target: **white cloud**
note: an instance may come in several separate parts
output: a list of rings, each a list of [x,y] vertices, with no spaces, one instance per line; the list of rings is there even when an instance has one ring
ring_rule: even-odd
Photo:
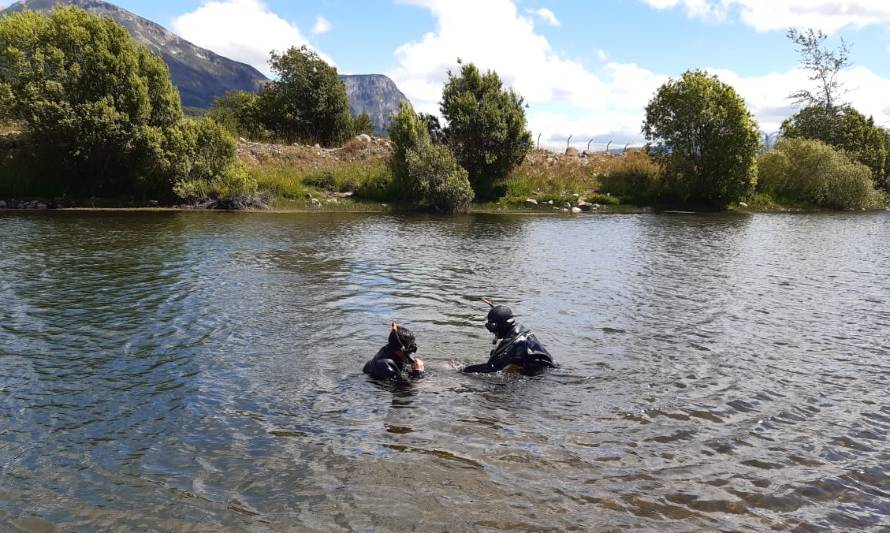
[[[813,27],[831,33],[848,26],[859,27],[874,25],[890,25],[890,3],[886,0],[724,0],[640,0],[659,10],[679,7],[683,7],[690,17],[721,21],[727,19],[734,11],[743,22],[759,31],[785,30],[789,27]]]
[[[554,50],[547,39],[535,32],[532,20],[519,13],[512,0],[409,0],[412,4],[427,8],[437,20],[436,29],[418,40],[400,46],[395,53],[399,65],[389,74],[420,111],[436,113],[448,69],[457,70],[456,58],[476,63],[481,69],[495,69],[507,85],[513,87],[528,103],[529,127],[535,136],[542,132],[542,140],[565,140],[570,134],[585,141],[592,137],[602,140],[614,139],[617,143],[642,140],[640,130],[646,104],[660,85],[680,72],[659,73],[631,64],[605,60],[603,55],[595,52],[592,59],[601,61],[595,72],[582,62],[565,56]],[[795,90],[809,85],[806,74],[796,69],[754,77],[742,77],[729,70],[710,70],[724,81],[734,86],[745,99],[764,131],[775,132],[783,119],[795,111],[786,97]],[[890,93],[890,82],[865,68],[859,67],[843,72],[843,81],[853,90],[847,98],[863,113],[874,115],[877,123],[890,123],[890,112],[885,95]],[[646,0],[667,5],[678,0]],[[701,1],[698,9],[707,10],[707,2]]]
[[[271,75],[268,64],[270,51],[283,51],[292,46],[310,45],[296,25],[285,20],[273,12],[260,0],[213,0],[204,2],[196,10],[177,17],[173,22],[173,30],[187,40],[197,45],[211,50],[226,57],[252,65],[266,75]],[[329,58],[320,53],[323,59],[331,63]]]
[[[604,135],[617,130],[638,137],[641,105],[665,78],[632,65],[606,64],[600,76],[591,71],[580,61],[566,57],[554,50],[546,38],[535,32],[533,21],[521,14],[511,0],[409,0],[413,4],[429,9],[437,20],[437,28],[417,41],[404,44],[395,51],[399,66],[390,75],[418,109],[427,112],[437,112],[443,84],[447,78],[447,71],[456,69],[456,58],[476,63],[481,69],[495,69],[506,84],[516,89],[529,103],[529,124],[534,133],[543,132],[545,137],[566,135]]]
[[[318,35],[326,33],[331,31],[332,27],[331,23],[327,19],[322,16],[318,16],[312,30],[313,34]]]
[[[546,8],[532,9],[526,8],[525,12],[529,14],[533,15],[537,17],[546,23],[552,26],[556,27],[560,26],[560,22],[555,15],[551,10]]]

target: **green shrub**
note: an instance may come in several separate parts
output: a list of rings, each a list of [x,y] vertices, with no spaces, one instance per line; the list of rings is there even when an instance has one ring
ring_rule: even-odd
[[[369,114],[365,112],[350,118],[350,135],[355,136],[362,134],[372,135],[374,131],[374,125]]]
[[[178,181],[173,188],[175,194],[183,200],[192,202],[208,200],[215,201],[224,201],[231,205],[242,204],[242,206],[251,203],[257,194],[257,183],[242,166],[232,168],[227,172],[212,179],[189,179]]]
[[[406,160],[414,203],[420,208],[432,210],[439,213],[454,213],[467,211],[473,198],[473,191],[468,179],[467,171],[458,166],[454,156],[446,145],[435,145],[430,142],[408,150]]]
[[[222,126],[210,119],[184,119],[178,94],[161,59],[135,43],[125,29],[108,18],[92,15],[79,8],[59,7],[49,15],[27,11],[0,18],[0,106],[5,117],[15,119],[23,131],[14,150],[3,155],[4,176],[17,171],[15,190],[39,196],[72,194],[109,197],[132,194],[150,195],[166,199],[206,197],[220,199],[230,194],[240,198],[254,193],[255,186],[245,172],[237,166],[235,140]]]
[[[645,151],[635,150],[627,153],[620,157],[613,158],[614,162],[600,178],[600,190],[623,199],[628,202],[643,205],[653,202],[659,195],[661,169]]]
[[[521,164],[533,145],[527,126],[523,99],[512,90],[505,90],[497,72],[491,71],[482,74],[473,63],[461,66],[459,76],[450,72],[442,94],[441,111],[448,124],[445,130],[445,136],[460,165],[468,171],[470,181],[477,196],[484,199],[492,199],[498,191],[496,187],[510,172],[513,168]]]
[[[781,139],[775,148],[761,155],[758,161],[758,191],[771,196],[809,204],[815,206],[836,209],[866,209],[879,207],[884,204],[885,198],[874,186],[870,170],[867,166],[854,161],[846,154],[820,141],[801,139]]]
[[[260,121],[258,113],[258,95],[244,91],[231,91],[215,99],[213,104],[206,116],[219,123],[235,136],[243,137],[254,140],[267,140],[271,135],[264,127]]]
[[[746,196],[752,191],[756,180],[755,162],[760,136],[757,125],[746,108],[744,100],[728,85],[703,71],[692,70],[686,72],[677,80],[670,80],[660,87],[646,109],[643,132],[647,140],[654,142],[653,151],[664,168],[659,194],[662,200],[721,208]]]
[[[393,153],[390,160],[393,178],[392,188],[395,194],[407,200],[412,193],[407,165],[407,154],[409,150],[417,150],[420,146],[431,143],[426,122],[408,104],[403,102],[400,107],[400,111],[393,118],[390,129],[390,138],[393,143]]]
[[[836,106],[812,105],[803,109],[783,122],[781,128],[782,138],[801,138],[819,140],[848,153],[851,158],[869,167],[876,185],[890,192],[890,183],[887,179],[886,167],[888,135],[884,129],[876,125],[872,117],[866,117],[850,106]]]
[[[166,130],[175,126],[183,117],[178,93],[171,83],[166,65],[145,48],[137,45],[124,28],[108,18],[89,14],[78,8],[58,7],[48,15],[31,11],[16,13],[0,18],[0,104],[4,117],[19,122],[33,152],[35,165],[31,172],[46,186],[46,192],[112,195],[132,193],[149,181],[145,176],[155,166],[149,156]]]
[[[619,199],[613,196],[608,195],[599,193],[586,194],[584,199],[589,203],[593,203],[605,205],[618,205],[621,203]]]
[[[337,181],[332,171],[330,170],[321,170],[305,176],[302,181],[304,185],[327,191],[333,191],[337,190]]]

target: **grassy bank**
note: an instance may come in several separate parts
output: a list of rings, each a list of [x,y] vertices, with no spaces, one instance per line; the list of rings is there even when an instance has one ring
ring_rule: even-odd
[[[272,144],[240,141],[237,149],[238,159],[257,186],[258,206],[271,211],[309,211],[382,212],[408,208],[396,202],[389,162],[392,151],[392,144],[386,139],[354,140],[340,147],[327,149],[316,146]],[[473,204],[471,212],[562,214],[577,206],[603,213],[630,213],[653,210],[644,206],[653,205],[640,191],[657,186],[660,169],[644,151],[632,150],[625,154],[583,153],[558,154],[536,149],[498,185],[500,197],[497,201]],[[25,208],[193,208],[202,206],[158,202],[150,198],[117,198],[49,197],[39,195],[20,179],[14,168],[0,164],[0,199],[10,207],[10,199],[27,202]],[[755,212],[824,211],[815,204],[773,194],[759,193],[729,207],[735,211]],[[676,206],[655,206],[662,209],[676,209]],[[7,140],[15,136],[7,133]]]

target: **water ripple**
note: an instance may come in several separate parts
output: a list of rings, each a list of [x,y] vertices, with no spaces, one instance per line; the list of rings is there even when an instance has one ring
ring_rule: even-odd
[[[386,530],[843,530],[879,528],[890,523],[889,403],[884,392],[890,379],[889,216],[884,214],[547,217],[476,216],[448,218],[334,214],[311,215],[27,213],[0,215],[0,501],[0,529],[277,530],[296,527],[317,531]],[[482,295],[514,307],[557,357],[562,368],[540,377],[461,376],[455,368],[484,359],[491,341],[482,328]],[[360,374],[361,365],[383,342],[391,318],[414,328],[429,375],[411,386],[374,384]]]

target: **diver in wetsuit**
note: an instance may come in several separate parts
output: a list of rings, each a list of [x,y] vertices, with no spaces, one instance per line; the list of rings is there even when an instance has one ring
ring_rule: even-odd
[[[485,327],[495,335],[496,346],[492,351],[488,363],[467,366],[461,370],[466,373],[490,373],[502,370],[517,371],[524,375],[535,375],[547,368],[557,368],[551,355],[531,332],[515,321],[515,316],[509,307],[500,305],[492,307],[488,314]]]
[[[417,349],[414,334],[407,328],[398,326],[393,320],[387,344],[379,350],[375,356],[364,365],[363,372],[374,379],[404,379],[406,373],[411,378],[423,377],[424,365],[420,359],[413,356]]]

